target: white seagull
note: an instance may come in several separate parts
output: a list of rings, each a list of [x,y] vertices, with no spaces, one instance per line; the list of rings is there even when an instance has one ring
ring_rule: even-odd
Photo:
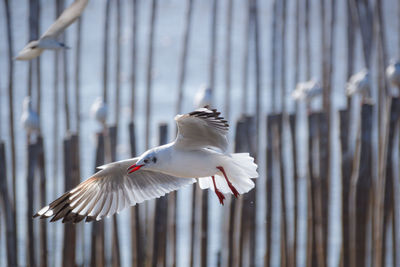
[[[94,102],[91,107],[91,114],[93,118],[94,118],[100,123],[104,126],[106,122],[108,111],[108,107],[101,97],[98,97]]]
[[[400,89],[400,61],[393,61],[387,68],[386,70],[386,74],[388,79],[393,86],[395,86]]]
[[[301,82],[297,84],[295,89],[292,93],[291,95],[293,99],[297,101],[304,100],[304,99],[308,102],[310,102],[313,98],[318,96],[322,94],[323,93],[323,89],[319,82],[315,79],[311,79],[311,80],[305,82]]]
[[[51,222],[63,218],[63,222],[78,222],[86,218],[86,221],[100,220],[119,212],[126,207],[165,195],[165,194],[196,182],[197,178],[202,189],[209,188],[215,191],[222,205],[225,197],[222,193],[231,193],[236,197],[249,191],[255,186],[251,178],[258,178],[257,167],[253,158],[247,153],[227,154],[226,150],[228,145],[227,136],[229,126],[216,110],[210,110],[206,108],[200,108],[190,113],[176,116],[175,120],[178,127],[177,139],[171,143],[148,150],[140,156],[135,158],[116,162],[100,166],[98,172],[36,213],[34,217],[46,218],[52,217]]]
[[[359,72],[351,76],[347,84],[346,85],[346,93],[349,97],[357,93],[359,93],[364,96],[370,95],[371,82],[370,78],[370,74],[368,70],[369,69],[364,69]]]
[[[200,108],[208,106],[208,107],[212,107],[212,89],[209,87],[204,85],[200,87],[196,93],[194,99],[194,107],[196,108]]]
[[[75,0],[69,7],[65,9],[57,19],[38,40],[31,41],[21,50],[15,58],[17,60],[29,60],[33,59],[37,57],[46,49],[51,50],[64,49],[68,48],[66,45],[57,41],[57,36],[63,32],[67,27],[80,17],[88,2],[88,0]]]
[[[37,113],[32,109],[31,104],[31,99],[28,95],[24,98],[23,105],[23,112],[21,118],[21,122],[24,128],[28,133],[28,135],[38,132],[40,127],[39,124],[39,117]]]

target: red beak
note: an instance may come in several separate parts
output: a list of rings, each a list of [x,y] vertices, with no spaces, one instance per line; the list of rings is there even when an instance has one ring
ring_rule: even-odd
[[[143,166],[145,165],[138,165],[134,164],[127,169],[128,173],[129,174],[138,170]]]

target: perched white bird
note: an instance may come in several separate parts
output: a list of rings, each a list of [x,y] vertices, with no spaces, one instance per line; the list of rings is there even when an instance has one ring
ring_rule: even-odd
[[[386,72],[386,74],[388,79],[392,85],[400,89],[400,61],[394,61],[387,67]]]
[[[108,112],[108,107],[101,97],[100,97],[95,100],[91,107],[91,114],[93,118],[94,118],[103,125],[106,123],[107,116]]]
[[[135,158],[111,163],[98,168],[101,170],[39,211],[34,215],[43,218],[52,217],[51,222],[63,218],[63,222],[69,221],[78,222],[86,218],[86,221],[99,220],[120,211],[125,208],[150,199],[157,198],[185,186],[195,183],[197,178],[202,189],[209,188],[215,191],[222,205],[225,197],[222,193],[231,193],[236,197],[249,191],[255,186],[251,178],[258,178],[257,167],[253,158],[247,153],[227,154],[226,150],[228,145],[227,136],[229,126],[216,110],[201,108],[187,114],[174,117],[178,127],[177,139],[171,143],[148,150],[140,156]]]
[[[371,83],[370,74],[368,70],[369,69],[364,69],[359,72],[351,76],[347,84],[346,85],[346,95],[351,96],[358,93],[365,97],[369,97],[370,95],[371,87]]]
[[[301,82],[297,84],[295,89],[291,94],[294,100],[298,101],[302,100],[306,100],[308,102],[312,100],[314,98],[323,94],[323,89],[319,82],[313,79],[310,80],[305,82]]]
[[[200,108],[208,106],[208,107],[212,107],[212,89],[209,87],[204,85],[200,87],[196,93],[194,99],[194,107],[196,108]]]
[[[67,27],[80,17],[88,2],[88,0],[75,0],[69,7],[65,9],[57,19],[38,40],[31,41],[21,50],[15,58],[17,60],[29,60],[33,59],[37,57],[46,49],[50,50],[63,49],[68,48],[66,45],[57,41],[57,36],[63,32]]]
[[[23,112],[21,118],[21,122],[24,128],[28,133],[28,135],[31,134],[38,132],[40,127],[39,122],[39,117],[37,113],[32,109],[31,104],[31,98],[28,96],[24,98],[23,105]]]

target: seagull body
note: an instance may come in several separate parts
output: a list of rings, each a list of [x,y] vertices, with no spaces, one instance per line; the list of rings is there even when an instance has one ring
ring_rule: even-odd
[[[103,125],[106,123],[107,116],[108,112],[108,108],[107,104],[103,101],[103,99],[99,97],[95,101],[92,105],[91,108],[91,115],[99,122]]]
[[[322,94],[323,90],[321,86],[318,81],[317,81],[313,79],[305,82],[301,82],[297,84],[295,89],[292,93],[292,95],[293,99],[297,101],[304,100],[304,98],[308,102],[312,100],[314,98]]]
[[[392,85],[398,87],[400,90],[400,61],[394,61],[387,67],[386,72],[387,77]]]
[[[351,96],[357,93],[358,93],[364,96],[369,96],[370,94],[371,83],[370,76],[368,69],[364,69],[359,72],[351,76],[348,83],[346,85],[346,95]]]
[[[209,188],[214,191],[222,205],[225,198],[224,193],[231,193],[236,197],[249,191],[255,186],[251,178],[258,178],[257,166],[247,152],[231,154],[226,153],[228,143],[227,139],[228,123],[219,116],[219,111],[202,108],[187,114],[174,117],[178,127],[178,134],[176,140],[172,143],[150,149],[138,157],[108,164],[98,167],[100,170],[88,179],[47,206],[43,208],[35,215],[44,218],[52,217],[51,222],[63,218],[63,222],[69,221],[78,222],[86,218],[86,221],[99,220],[120,211],[124,208],[144,201],[162,196],[170,192],[194,183],[198,180],[200,188],[205,189]]]
[[[39,124],[39,117],[37,113],[32,109],[31,104],[31,98],[28,96],[24,98],[23,105],[23,112],[21,116],[21,122],[24,128],[28,133],[29,134],[33,133],[38,132],[40,127]]]
[[[197,108],[201,108],[206,106],[211,107],[212,107],[212,90],[210,87],[206,86],[202,86],[196,93],[194,99],[194,107]]]
[[[88,0],[75,0],[69,7],[65,9],[62,13],[57,19],[40,38],[39,40],[35,40],[30,42],[20,51],[15,59],[18,60],[30,60],[35,58],[39,56],[45,50],[53,50],[64,49],[68,48],[66,45],[57,41],[57,36],[63,32],[67,27],[80,17],[88,2]]]

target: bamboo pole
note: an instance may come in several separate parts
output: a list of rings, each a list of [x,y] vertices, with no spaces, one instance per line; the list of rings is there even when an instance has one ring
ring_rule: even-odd
[[[74,50],[76,50],[75,53],[75,82],[74,86],[75,90],[75,100],[76,110],[75,114],[76,126],[76,132],[79,137],[80,135],[80,104],[81,106],[80,97],[80,86],[81,74],[80,76],[81,70],[81,49],[82,27],[82,17],[80,17],[77,22],[76,43]]]
[[[280,1],[281,5],[281,23],[280,27],[281,33],[280,31],[281,51],[281,62],[280,67],[281,65],[280,75],[281,81],[280,79],[281,87],[281,110],[283,114],[286,114],[286,69],[285,71],[286,65],[286,0],[282,0]],[[286,118],[283,119],[286,121]]]
[[[16,222],[16,153],[15,142],[16,144],[14,129],[15,125],[14,120],[14,94],[13,90],[14,72],[14,61],[12,60],[13,54],[13,38],[11,28],[12,30],[12,21],[9,0],[4,0],[6,17],[7,34],[8,66],[8,92],[9,122],[9,134],[11,142],[11,159],[12,189],[13,195],[12,193],[13,202],[12,200],[13,210],[13,223],[15,227],[13,235],[14,235],[14,240],[17,240],[17,236],[18,228]],[[17,256],[18,255],[17,244],[15,243],[13,248]],[[14,260],[17,262],[17,259]]]
[[[26,254],[27,260],[27,264],[32,267],[37,265],[36,256],[36,251],[37,253],[34,235],[34,229],[33,222],[31,219],[33,216],[33,211],[34,183],[35,169],[37,161],[38,148],[36,143],[32,144],[28,144],[27,173],[26,182],[27,180],[27,191],[28,199],[26,215],[28,219],[27,222],[27,230],[28,234],[27,239],[27,249],[28,253]]]
[[[157,0],[152,0],[151,5],[151,15],[149,25],[150,23],[150,29],[148,33],[148,44],[146,74],[146,115],[145,138],[145,146],[148,150],[150,143],[149,145],[150,139],[151,109],[152,84],[153,57],[154,51],[154,32],[156,20]]]
[[[119,123],[120,111],[120,88],[121,86],[120,79],[121,73],[120,75],[121,69],[121,23],[122,17],[121,6],[122,4],[120,0],[116,0],[116,31],[115,50],[116,59],[115,78],[116,76],[115,91],[116,95],[115,96],[115,124],[118,128]],[[115,138],[118,138],[118,134],[117,137]]]
[[[138,7],[139,1],[137,0],[133,0],[132,3],[132,50],[131,71],[131,104],[130,121],[133,122],[134,118],[135,111],[136,105],[135,107],[136,89],[136,79],[137,73],[136,75],[137,47],[137,39],[138,11]]]
[[[183,47],[179,65],[180,69],[179,71],[178,86],[178,96],[176,112],[179,114],[182,112],[183,98],[183,93],[185,82],[186,77],[187,61],[187,56],[189,44],[191,28],[192,20],[193,0],[187,0],[187,4],[186,8],[184,28]]]
[[[340,110],[340,131],[341,153],[341,168],[342,196],[341,194],[342,202],[342,236],[341,259],[341,267],[350,267],[350,229],[349,224],[350,220],[349,207],[349,196],[351,183],[352,163],[352,152],[349,148],[349,140],[348,136],[349,126],[349,115],[350,111],[348,110]]]
[[[103,84],[103,101],[108,104],[108,65],[109,67],[108,58],[108,47],[109,47],[108,43],[109,37],[109,33],[110,17],[111,7],[110,0],[106,0],[105,13],[104,22],[103,49],[103,64],[102,68]]]
[[[13,212],[13,208],[11,195],[8,189],[7,180],[7,170],[5,146],[4,142],[0,141],[0,193],[0,204],[2,204],[2,210],[3,210],[6,233],[6,248],[7,262],[8,266],[18,266],[17,261],[17,251],[14,249],[16,246],[15,230],[16,224],[14,223]]]
[[[305,0],[305,13],[304,17],[305,37],[305,45],[306,73],[306,80],[309,80],[311,77],[311,49],[312,39],[311,39],[309,23],[310,17],[310,0]]]
[[[135,103],[136,93],[136,78],[137,44],[137,36],[138,14],[138,6],[139,2],[136,0],[132,0],[132,12],[133,16],[132,21],[132,51],[131,74],[131,107],[129,129],[129,133],[131,154],[132,158],[136,156],[136,142],[134,118],[136,107]],[[142,248],[140,240],[141,231],[139,217],[139,205],[134,205],[136,206],[131,207],[131,240],[132,251],[131,255],[131,263],[133,267],[143,266],[142,256]]]
[[[242,82],[242,113],[245,114],[248,112],[248,89],[249,59],[249,51],[250,29],[250,19],[249,4],[248,2],[244,2],[245,7],[244,10],[246,19],[245,20],[245,26],[243,52],[243,61],[242,65],[243,69],[242,71],[243,75]]]
[[[347,51],[346,72],[346,80],[350,80],[349,79],[354,72],[354,67],[355,45],[355,27],[356,23],[355,19],[354,10],[352,10],[352,6],[351,1],[347,1],[346,8],[347,17],[346,21]],[[350,115],[351,113],[351,98],[349,95],[347,98],[347,108],[349,112]]]
[[[230,121],[229,120],[230,116],[231,88],[231,50],[232,44],[231,46],[232,40],[232,26],[233,0],[228,0],[227,4],[226,25],[226,30],[225,53],[225,108],[224,112],[226,120]]]
[[[68,92],[69,88],[68,69],[68,60],[67,53],[66,49],[63,49],[62,53],[63,71],[63,94],[64,102],[65,122],[65,127],[67,134],[70,130],[70,117],[69,96]],[[64,44],[67,38],[67,34],[64,31],[61,35],[61,39]],[[65,1],[61,0],[61,6],[64,10],[65,5]]]
[[[271,72],[271,91],[272,89],[271,102],[272,112],[276,112],[277,111],[276,106],[276,75],[277,61],[276,57],[277,53],[277,28],[278,6],[278,0],[274,0],[273,3],[273,11],[272,32],[272,40],[271,59],[272,63]]]

